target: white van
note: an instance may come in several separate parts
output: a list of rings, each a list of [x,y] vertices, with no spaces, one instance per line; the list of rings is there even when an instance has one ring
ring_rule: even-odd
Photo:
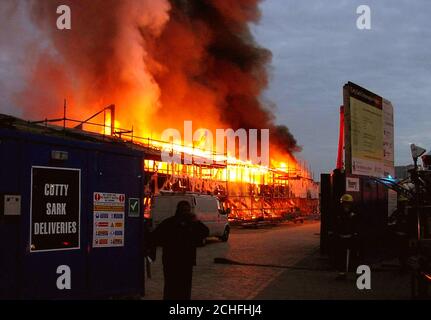
[[[225,211],[222,206],[217,197],[210,195],[206,195],[191,193],[182,193],[168,192],[154,197],[151,208],[151,216],[153,229],[158,226],[161,222],[167,218],[175,215],[177,204],[181,201],[188,201],[192,207],[192,211],[200,221],[204,223],[209,229],[209,237],[217,237],[224,242],[228,241],[230,229],[228,218],[229,209]]]

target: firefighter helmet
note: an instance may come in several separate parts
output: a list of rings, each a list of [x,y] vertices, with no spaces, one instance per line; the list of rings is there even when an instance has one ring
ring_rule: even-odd
[[[340,199],[340,203],[353,203],[354,201],[353,197],[349,194],[344,194]]]

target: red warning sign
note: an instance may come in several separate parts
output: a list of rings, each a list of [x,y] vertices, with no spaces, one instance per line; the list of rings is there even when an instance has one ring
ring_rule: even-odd
[[[124,245],[124,231],[125,209],[125,194],[94,192],[93,214],[94,223],[93,228],[93,247],[118,247]]]

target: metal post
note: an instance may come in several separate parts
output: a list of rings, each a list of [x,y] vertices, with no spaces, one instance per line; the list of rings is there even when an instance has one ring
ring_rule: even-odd
[[[103,128],[103,136],[105,139],[106,129],[106,110],[105,108],[103,115],[104,113]]]
[[[115,105],[112,105],[108,108],[110,108],[111,118],[111,136],[113,136],[115,132]]]
[[[65,98],[64,100],[64,110],[63,125],[64,130],[66,126],[66,116],[67,106],[67,102]]]

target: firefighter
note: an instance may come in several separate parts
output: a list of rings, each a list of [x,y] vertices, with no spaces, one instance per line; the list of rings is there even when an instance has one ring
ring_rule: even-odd
[[[341,209],[340,215],[337,218],[335,231],[336,233],[336,258],[336,265],[338,273],[338,279],[344,279],[352,264],[357,262],[358,255],[357,244],[358,229],[357,216],[353,211],[353,205],[354,201],[352,196],[348,194],[344,194],[340,199]]]
[[[164,300],[191,300],[192,275],[193,267],[196,263],[196,247],[200,245],[209,234],[209,229],[201,222],[196,217],[192,212],[191,207],[188,201],[181,201],[177,204],[176,215],[163,221],[154,231],[152,235],[152,242],[153,246],[162,246],[163,250],[163,254],[162,259],[164,275]]]

